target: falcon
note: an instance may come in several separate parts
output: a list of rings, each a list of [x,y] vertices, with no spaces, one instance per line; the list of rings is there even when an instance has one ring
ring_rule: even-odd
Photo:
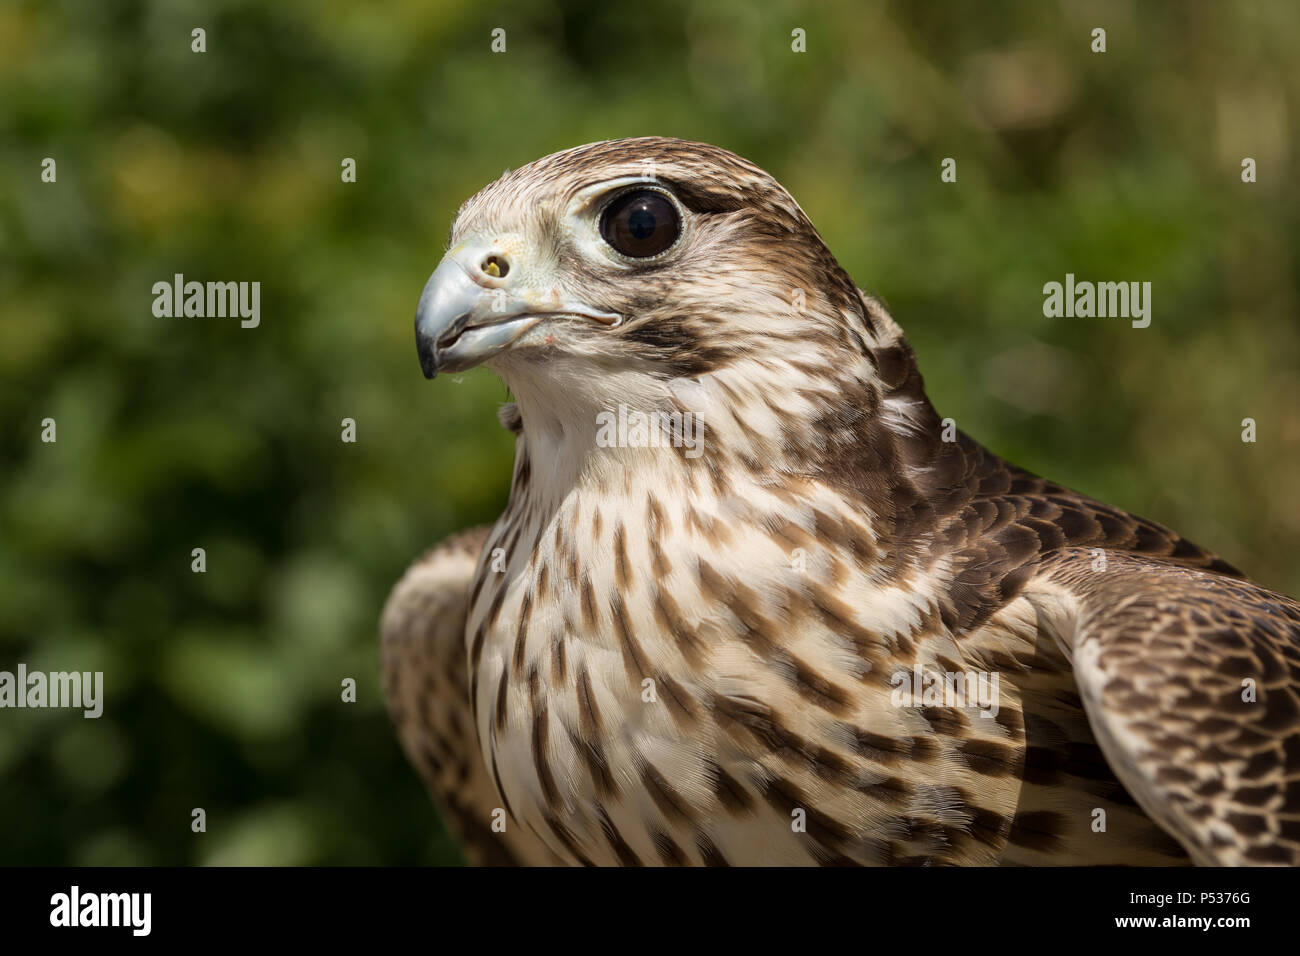
[[[858,290],[793,198],[766,172],[721,148],[661,137],[595,143],[551,155],[505,175],[465,203],[419,302],[414,329],[426,377],[487,365],[512,393],[499,418],[516,439],[509,503],[495,525],[459,534],[419,559],[392,591],[380,624],[386,696],[404,748],[475,862],[591,865],[1298,864],[1300,856],[1300,603],[1258,585],[1182,535],[1011,465],[941,419],[927,398],[911,347],[882,302]]]

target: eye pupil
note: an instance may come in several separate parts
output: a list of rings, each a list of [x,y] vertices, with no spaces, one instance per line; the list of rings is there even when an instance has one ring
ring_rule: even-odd
[[[635,239],[646,239],[652,235],[657,225],[653,212],[640,207],[631,213],[628,220],[628,228]]]
[[[676,242],[681,230],[680,218],[674,204],[659,191],[646,189],[629,192],[615,199],[606,210],[601,219],[601,234],[605,241],[618,252],[633,258],[647,258],[664,252]]]

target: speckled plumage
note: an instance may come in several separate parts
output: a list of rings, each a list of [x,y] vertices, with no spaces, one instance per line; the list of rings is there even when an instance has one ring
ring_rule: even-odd
[[[573,316],[542,322],[488,362],[516,396],[501,418],[517,435],[514,480],[507,509],[488,532],[452,540],[416,564],[391,597],[382,626],[386,687],[403,746],[455,823],[485,861],[627,864],[1123,864],[1300,863],[1300,604],[1246,581],[1231,567],[1173,532],[1018,469],[944,424],[928,401],[910,347],[883,305],[856,289],[789,194],[757,167],[712,146],[653,138],[594,144],[544,158],[493,183],[461,208],[451,238],[504,236],[516,279],[623,317],[611,327]],[[621,262],[594,249],[579,193],[641,175],[678,198],[688,218],[677,246],[655,262]],[[692,458],[680,448],[607,447],[596,441],[598,415],[618,407],[693,414],[705,423],[703,454]],[[901,707],[893,692],[901,673],[997,675],[997,714],[965,701]],[[504,835],[488,826],[498,807],[506,819]]]

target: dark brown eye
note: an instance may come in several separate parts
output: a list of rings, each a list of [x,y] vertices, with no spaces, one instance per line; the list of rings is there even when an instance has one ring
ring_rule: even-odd
[[[652,190],[638,190],[621,195],[609,205],[602,216],[600,227],[602,238],[619,253],[634,258],[647,258],[663,252],[672,246],[680,234],[681,224],[676,208],[662,193]]]

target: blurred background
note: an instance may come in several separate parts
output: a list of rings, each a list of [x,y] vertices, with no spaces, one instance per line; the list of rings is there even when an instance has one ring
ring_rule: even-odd
[[[351,3],[340,0],[6,0],[0,14],[0,669],[103,670],[105,715],[90,721],[69,710],[0,710],[0,864],[430,864],[460,860],[394,741],[378,683],[376,623],[386,592],[413,556],[451,531],[495,518],[507,495],[512,445],[494,417],[505,388],[486,370],[427,383],[417,368],[411,316],[460,202],[506,169],[586,141],[650,133],[705,140],[746,155],[787,185],[858,283],[884,298],[913,341],[937,408],[998,453],[1075,488],[1175,527],[1270,586],[1300,596],[1300,214],[1295,183],[1300,8],[1291,3],[783,2],[636,3],[617,10],[605,0]],[[1071,272],[1080,279],[1152,281],[1152,326],[1136,331],[1123,319],[1045,319],[1042,286]],[[151,286],[178,273],[190,279],[261,281],[261,327],[244,330],[235,319],[155,318]],[[957,159],[957,183],[939,181],[944,157]],[[1258,183],[1241,182],[1242,158],[1257,160]],[[190,832],[193,807],[207,810],[207,833]],[[40,182],[43,158],[57,159],[57,183]],[[1092,53],[1092,28],[1107,29],[1107,53]],[[357,182],[340,182],[342,158],[356,159]],[[207,573],[190,572],[193,548],[206,549]],[[57,444],[41,443],[44,418],[57,420]],[[190,52],[193,28],[205,28],[207,53]],[[340,441],[342,418],[356,419],[356,443]],[[1257,421],[1257,443],[1241,442],[1243,418]],[[357,680],[357,703],[340,701],[345,677]],[[506,29],[506,53],[489,51],[496,27]],[[791,52],[793,28],[806,30],[806,53]]]

